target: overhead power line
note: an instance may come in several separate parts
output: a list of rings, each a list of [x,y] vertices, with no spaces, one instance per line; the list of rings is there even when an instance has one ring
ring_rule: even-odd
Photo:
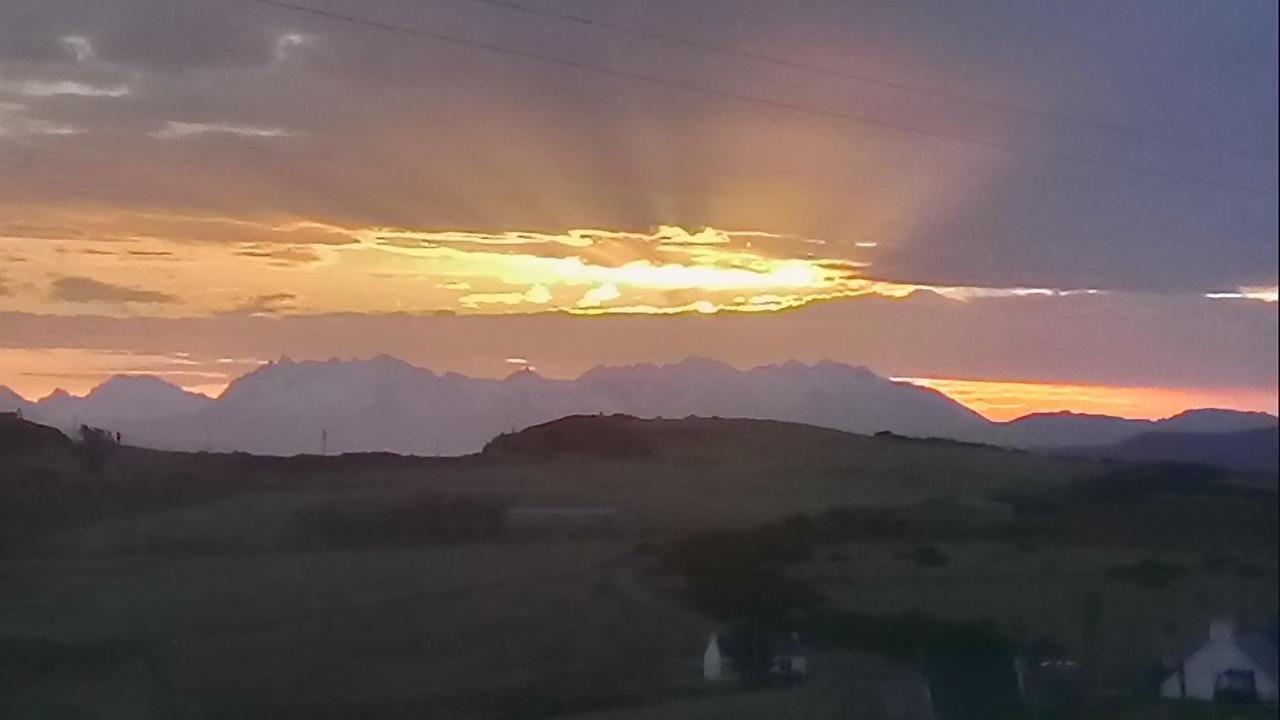
[[[1211,178],[1149,170],[1135,165],[972,137],[856,114],[823,109],[751,94],[649,75],[643,73],[574,60],[489,42],[465,38],[434,31],[402,26],[360,16],[302,5],[286,0],[248,0],[258,4],[357,25],[386,32],[514,57],[601,75],[607,75],[707,96],[731,100],[864,125],[897,132],[1016,154],[1028,155],[1066,163],[1099,168],[1134,176],[1186,184],[1205,186],[1266,197],[1273,196],[1272,192],[1264,188],[1221,181]]]
[[[1276,154],[1223,145],[1195,138],[1167,134],[1136,126],[1111,122],[1014,103],[915,85],[862,73],[836,69],[723,45],[703,40],[636,28],[616,23],[550,9],[529,6],[508,0],[468,0],[475,3],[548,18],[645,40],[658,41],[722,55],[879,87],[914,95],[979,106],[1006,113],[1078,126],[1114,134],[1128,135],[1166,144],[1241,156],[1258,160],[1277,160]]]

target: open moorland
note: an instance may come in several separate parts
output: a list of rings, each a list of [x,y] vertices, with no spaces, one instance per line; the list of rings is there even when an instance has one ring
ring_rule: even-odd
[[[1093,696],[1141,697],[1143,678],[1167,656],[1197,639],[1212,616],[1261,620],[1277,606],[1277,514],[1273,479],[1188,466],[1153,466],[1054,458],[978,445],[887,436],[868,437],[780,422],[710,419],[644,421],[623,417],[573,417],[496,439],[482,454],[452,459],[360,455],[265,458],[241,454],[169,453],[80,442],[12,418],[0,426],[0,717],[108,718],[685,717],[838,717],[854,702],[872,717],[923,717],[915,703],[923,661],[941,636],[976,631],[1010,646],[1041,647],[1082,662],[1096,678]],[[744,612],[787,617],[812,646],[814,673],[801,687],[750,691],[707,687],[700,676],[706,637]]]

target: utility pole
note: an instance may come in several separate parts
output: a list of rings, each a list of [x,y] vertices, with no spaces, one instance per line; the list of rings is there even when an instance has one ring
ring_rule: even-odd
[[[327,429],[322,429],[321,440],[321,444],[320,453],[322,456],[327,455]]]

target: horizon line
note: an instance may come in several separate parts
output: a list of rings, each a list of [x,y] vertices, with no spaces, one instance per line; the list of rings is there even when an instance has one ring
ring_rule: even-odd
[[[719,359],[696,354],[673,362],[645,361],[618,365],[599,362],[575,376],[544,375],[536,371],[533,363],[523,358],[505,358],[517,369],[506,375],[474,375],[452,370],[440,371],[424,365],[419,365],[387,353],[364,356],[293,359],[286,353],[277,358],[260,361],[256,367],[232,378],[224,384],[184,385],[165,379],[164,373],[123,371],[111,374],[82,394],[71,393],[60,386],[39,398],[28,397],[0,381],[0,387],[27,404],[36,405],[57,396],[85,399],[113,380],[125,378],[145,378],[157,381],[191,395],[217,403],[236,382],[264,369],[281,365],[315,365],[369,363],[381,359],[391,360],[440,379],[453,374],[472,381],[506,382],[521,376],[532,376],[551,382],[578,382],[596,370],[645,368],[666,369],[697,361],[721,366],[738,374],[793,365],[811,369],[826,365],[865,371],[888,382],[908,385],[941,395],[992,423],[1006,423],[1033,416],[1061,414],[1104,416],[1128,420],[1155,421],[1166,420],[1188,412],[1213,410],[1262,414],[1280,418],[1280,412],[1267,409],[1232,407],[1221,404],[1192,404],[1164,414],[1124,414],[1115,412],[1079,410],[1064,406],[1058,409],[1037,409],[1017,414],[1001,413],[1001,405],[964,398],[966,394],[955,389],[989,386],[995,389],[1013,387],[1063,392],[1073,390],[1109,393],[1124,392],[1160,394],[1230,392],[1268,393],[1254,388],[1132,385],[1109,385],[1104,383],[1056,380],[965,378],[943,375],[888,375],[879,373],[868,366],[824,358],[811,362],[793,358],[785,361],[740,367]],[[218,389],[216,394],[192,388]],[[1275,406],[1277,394],[1270,393]]]

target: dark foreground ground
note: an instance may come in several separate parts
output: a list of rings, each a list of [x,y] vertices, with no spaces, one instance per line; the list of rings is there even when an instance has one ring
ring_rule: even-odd
[[[1013,648],[1043,647],[1086,664],[1093,679],[1081,693],[1093,717],[1210,717],[1213,709],[1164,705],[1148,698],[1150,675],[1163,659],[1195,644],[1211,617],[1263,620],[1277,605],[1277,514],[1274,481],[1191,468],[1052,459],[980,446],[865,437],[781,423],[711,420],[646,422],[596,417],[506,441],[480,456],[451,460],[364,456],[280,459],[110,449],[99,458],[48,434],[0,445],[0,718],[473,718],[840,717],[929,718],[922,691],[936,634],[975,626]],[[808,629],[813,672],[807,682],[790,688],[709,687],[699,679],[705,640],[745,607]],[[1275,717],[1272,707],[1241,716]]]

